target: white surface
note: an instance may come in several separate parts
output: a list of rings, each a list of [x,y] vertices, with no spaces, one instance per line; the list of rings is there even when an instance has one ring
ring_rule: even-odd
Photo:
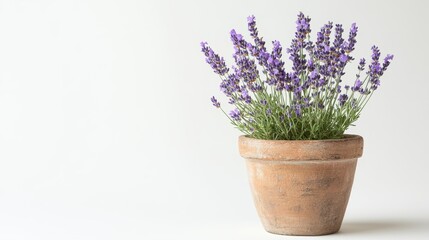
[[[300,10],[312,17],[313,34],[329,19],[347,26],[356,21],[359,28],[356,57],[370,57],[371,44],[379,45],[383,55],[389,53],[396,54],[393,63],[382,79],[382,85],[351,132],[365,137],[364,155],[359,161],[354,187],[342,230],[339,234],[322,237],[328,239],[429,239],[429,208],[427,139],[429,116],[427,95],[429,87],[427,64],[429,36],[427,30],[429,5],[424,1],[202,1],[33,1],[0,1],[0,240],[135,239],[277,239],[288,238],[264,233],[252,204],[244,163],[238,154],[236,143],[239,133],[229,125],[223,115],[211,106],[209,98],[213,95],[220,96],[217,77],[205,63],[198,44],[204,39],[230,62],[232,50],[228,34],[232,27],[246,36],[246,16],[255,14],[260,32],[267,42],[278,39],[287,47],[293,35],[296,15]],[[348,76],[356,74],[352,68]]]

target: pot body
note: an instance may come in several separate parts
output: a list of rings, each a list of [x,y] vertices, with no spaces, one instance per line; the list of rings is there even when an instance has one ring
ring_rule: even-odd
[[[363,147],[363,138],[356,135],[344,135],[343,139],[323,140],[299,140],[295,141],[279,140],[261,140],[240,136],[239,141],[240,155],[246,159],[250,184],[256,208],[259,216],[266,231],[277,234],[292,235],[322,235],[334,233],[339,231],[345,212],[352,187],[357,160],[362,155]]]

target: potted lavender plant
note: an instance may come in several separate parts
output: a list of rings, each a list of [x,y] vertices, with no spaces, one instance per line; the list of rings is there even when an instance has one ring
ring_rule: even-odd
[[[245,134],[239,137],[239,149],[241,156],[246,159],[250,183],[257,211],[266,230],[271,233],[293,235],[320,235],[334,233],[340,229],[352,186],[357,160],[363,153],[363,138],[357,135],[343,134],[359,117],[366,104],[380,84],[380,79],[394,57],[388,54],[381,63],[379,48],[373,45],[371,60],[367,65],[365,58],[359,59],[358,72],[351,85],[343,85],[344,67],[355,58],[351,55],[355,46],[358,27],[352,23],[347,39],[343,38],[343,25],[329,22],[319,30],[315,43],[310,38],[310,18],[299,12],[295,36],[290,46],[286,50],[292,63],[292,71],[286,72],[282,58],[282,47],[279,41],[272,41],[272,52],[267,50],[263,38],[259,36],[254,16],[248,17],[248,27],[252,41],[247,41],[233,29],[230,33],[234,49],[235,66],[228,68],[223,58],[216,54],[204,41],[201,46],[207,62],[221,78],[220,88],[229,100],[232,110],[227,114],[215,97],[211,98],[212,103],[226,115],[232,124]],[[335,32],[332,40],[330,32]]]

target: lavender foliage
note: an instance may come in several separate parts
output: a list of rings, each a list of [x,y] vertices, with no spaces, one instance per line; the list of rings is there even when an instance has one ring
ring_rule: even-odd
[[[300,12],[296,22],[296,31],[289,47],[285,49],[292,66],[291,72],[285,69],[285,63],[282,58],[283,48],[279,41],[272,41],[272,51],[267,50],[266,43],[259,34],[254,16],[249,16],[247,22],[251,40],[247,42],[241,34],[237,33],[234,29],[230,31],[230,36],[234,49],[233,59],[235,63],[231,68],[227,67],[225,60],[213,51],[206,42],[201,42],[201,49],[208,63],[216,74],[221,78],[220,89],[228,99],[228,103],[234,107],[227,115],[215,97],[211,97],[211,102],[216,108],[220,108],[235,126],[245,134],[255,138],[264,139],[283,139],[287,140],[310,139],[326,139],[341,138],[344,133],[359,117],[363,108],[381,83],[380,78],[385,72],[393,59],[393,55],[388,54],[380,61],[381,53],[377,45],[371,48],[372,54],[367,66],[365,58],[359,59],[358,72],[350,84],[343,86],[344,70],[348,63],[354,60],[352,54],[355,49],[358,29],[356,22],[352,24],[349,30],[345,34],[343,25],[330,22],[324,25],[316,34],[316,40],[311,42],[311,19]]]

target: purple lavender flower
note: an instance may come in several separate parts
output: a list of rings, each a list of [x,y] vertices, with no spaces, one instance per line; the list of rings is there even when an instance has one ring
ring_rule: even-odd
[[[330,71],[327,72],[331,75],[326,75],[329,76],[336,77],[344,75],[344,69],[349,60],[353,60],[353,58],[348,54],[351,50],[348,43],[343,40],[342,34],[344,30],[341,24],[335,24],[335,36],[334,40],[333,45],[330,50],[330,54],[328,60],[329,61],[328,68],[331,67]],[[350,38],[353,39],[353,37]]]
[[[343,106],[347,100],[348,99],[348,95],[346,94],[342,94],[339,96],[339,100],[338,98],[340,106]]]
[[[365,61],[366,63],[365,58],[362,58],[359,63],[358,69],[359,71],[363,71],[365,67]]]
[[[259,79],[259,72],[256,65],[255,61],[242,54],[241,51],[237,50],[233,56],[235,60],[237,67],[238,68],[235,68],[236,75],[244,81],[249,87],[249,89],[251,85],[258,77]]]
[[[315,67],[316,67],[314,63],[313,59],[309,59],[307,62],[307,69],[310,71],[314,71]]]
[[[272,56],[277,59],[280,59],[282,55],[282,47],[279,41],[273,41],[273,45]]]
[[[387,55],[384,59],[384,61],[382,69],[382,73],[380,74],[381,76],[384,72],[385,70],[386,72],[387,68],[390,64],[390,63],[393,59],[394,55],[388,54]]]
[[[352,92],[353,91],[358,91],[360,90],[363,83],[361,80],[358,79],[357,78],[353,87],[351,87]]]
[[[241,91],[242,97],[245,98],[249,97],[249,95],[247,90],[244,86]]]
[[[240,115],[241,117],[241,115],[239,110],[237,109],[235,109],[231,111],[230,112],[229,114],[232,119],[236,121],[240,121],[241,119]]]
[[[380,74],[382,69],[380,65],[380,63],[376,62],[377,63],[373,63],[371,66],[370,70],[372,71],[373,75],[378,75]]]
[[[217,107],[215,108],[220,108],[220,104],[217,99],[213,96],[211,99],[213,106]]]
[[[356,39],[358,28],[356,25],[356,23],[353,23],[351,27],[349,35],[348,42],[345,48],[345,51],[348,53],[352,52],[354,50],[354,46],[356,43],[357,42]]]
[[[318,33],[317,36],[318,36],[315,47],[316,47],[315,54],[316,58],[322,60],[324,60],[330,63],[331,57],[330,39],[331,31],[333,27],[333,23],[332,22],[328,22],[328,24],[325,24]]]
[[[307,67],[306,62],[307,64],[306,56],[301,54],[303,49],[305,49],[308,42],[305,41],[307,36],[311,31],[310,27],[310,23],[311,19],[309,17],[305,17],[301,11],[298,16],[298,20],[296,22],[297,26],[296,28],[297,30],[295,34],[295,39],[293,39],[290,48],[287,49],[287,51],[290,55],[289,59],[294,63],[292,68],[295,72],[295,74],[300,75],[304,71],[305,71]]]
[[[349,59],[347,55],[343,54],[341,54],[339,58],[340,61],[344,63],[348,61],[348,59]]]
[[[342,24],[336,24],[335,31],[335,39],[333,44],[336,49],[341,49],[342,44],[343,46],[344,39],[342,38],[342,34],[344,30],[343,29]]]
[[[340,54],[336,52],[335,48],[330,46],[330,39],[331,31],[333,27],[333,22],[329,22],[323,26],[320,31],[317,35],[318,37],[315,45],[314,56],[317,60],[324,62],[325,64],[319,66],[319,70],[320,74],[328,78],[330,77],[334,77],[337,71],[337,67],[335,65],[336,58],[334,57]]]
[[[380,84],[379,78],[382,69],[379,62],[380,54],[381,54],[380,51],[377,46],[374,45],[371,49],[372,51],[372,61],[370,65],[369,66],[369,73],[371,85],[371,89],[376,90]]]
[[[296,106],[295,104],[295,110],[294,108],[295,112],[295,113],[297,117],[301,117],[301,112],[302,114],[301,109],[301,105],[297,104]]]
[[[372,46],[371,50],[373,51],[372,56],[371,55],[373,61],[378,61],[380,56],[380,51],[378,47],[374,45],[375,46]]]
[[[297,18],[296,25],[297,33],[302,34],[301,38],[305,38],[307,34],[311,32],[310,25],[310,21],[312,20],[308,17],[305,17],[303,13],[301,11],[298,15],[298,20]]]
[[[371,93],[371,91],[369,89],[365,88],[366,89],[362,88],[360,90],[359,88],[359,93],[363,95],[367,95]]]
[[[241,90],[241,100],[245,101],[245,103],[250,104],[252,99],[251,98],[251,97],[248,92],[246,88],[243,86]]]
[[[271,78],[266,82],[270,85],[275,85],[277,86],[277,90],[281,90],[283,89],[287,79],[286,77],[286,73],[284,69],[284,63],[281,59],[282,55],[282,47],[279,41],[273,41],[273,49],[266,62],[267,63],[265,67],[266,67]]]
[[[246,48],[247,46],[248,53],[249,51],[251,55],[257,59],[259,64],[265,67],[267,66],[267,61],[269,57],[269,53],[267,52],[265,47],[265,43],[262,38],[261,39],[258,35],[258,31],[256,27],[255,17],[253,15],[248,17],[248,29],[252,38],[253,38],[255,45],[250,44],[252,43],[247,43]]]
[[[384,59],[384,61],[385,63],[390,61],[393,60],[394,56],[395,55],[389,54],[388,53]]]
[[[247,54],[247,50],[246,52],[247,46],[247,42],[246,42],[241,34],[236,33],[235,29],[233,29],[230,31],[231,41],[233,42],[234,46],[243,51]]]
[[[329,23],[324,26],[324,42],[323,42],[325,46],[325,51],[329,51],[330,41],[330,37],[332,30],[333,26],[333,22],[327,22]],[[326,49],[327,48],[329,49]]]
[[[222,80],[220,85],[220,89],[226,96],[231,97],[233,93],[239,91],[240,89],[239,84],[240,80],[238,76],[235,74],[229,74],[227,78]]]
[[[246,42],[241,34],[238,34],[234,29],[230,31],[232,43],[233,41],[235,51],[233,57],[237,66],[235,69],[234,68],[237,77],[242,79],[247,85],[249,89],[253,90],[253,83],[259,76],[259,72],[256,65],[255,61],[249,57],[249,51],[256,51],[251,45],[251,44]],[[247,49],[251,46],[249,50]]]
[[[256,26],[255,17],[252,15],[247,18],[248,22],[248,29],[252,38],[254,39],[255,47],[254,52],[252,52],[255,56],[258,55],[259,52],[266,52],[265,43],[262,38],[261,39],[258,35],[258,31]],[[248,47],[252,47],[251,43]]]
[[[206,58],[206,62],[211,65],[211,66],[215,73],[216,73],[223,76],[223,75],[227,74],[229,70],[226,66],[224,59],[224,58],[219,57],[219,55],[215,53],[214,52],[207,44],[207,42],[201,42],[202,52],[205,54]]]
[[[319,75],[317,70],[313,70],[310,74],[310,76],[309,76],[311,80],[316,80],[321,76]]]
[[[326,85],[327,82],[325,78],[321,78],[317,81],[316,86],[317,87],[321,87],[325,85]]]
[[[251,90],[251,91],[256,92],[261,92],[263,89],[262,85],[258,83],[254,83],[253,85],[252,83]]]

